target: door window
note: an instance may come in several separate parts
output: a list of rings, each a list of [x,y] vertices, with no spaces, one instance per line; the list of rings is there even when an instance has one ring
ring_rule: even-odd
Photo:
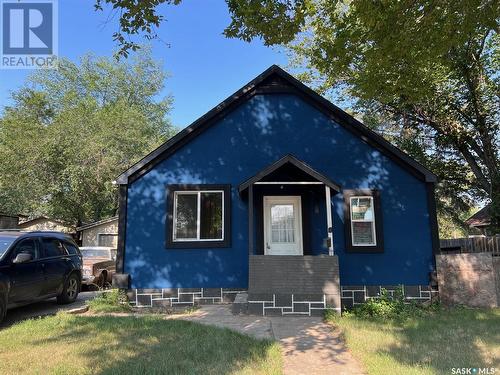
[[[271,241],[274,243],[295,243],[295,223],[294,206],[291,204],[272,204],[271,207]]]
[[[42,238],[42,241],[44,249],[45,257],[51,257],[67,255],[66,249],[64,247],[62,243],[62,242],[55,238]]]
[[[18,254],[25,253],[30,254],[32,258],[32,260],[34,260],[38,258],[38,251],[37,240],[32,238],[28,239],[25,239],[21,241],[16,246],[11,255],[11,260],[15,259],[16,258]]]

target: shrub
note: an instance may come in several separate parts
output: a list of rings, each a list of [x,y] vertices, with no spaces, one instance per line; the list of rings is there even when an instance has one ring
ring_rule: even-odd
[[[403,287],[399,286],[393,293],[392,297],[387,290],[383,288],[381,290],[380,296],[376,298],[370,298],[363,304],[353,309],[353,315],[364,318],[369,317],[387,319],[403,319],[414,316],[421,316],[427,311],[435,310],[440,307],[433,303],[430,307],[426,307],[413,302],[409,302],[405,301]]]
[[[118,289],[111,289],[111,290],[98,294],[95,298],[87,302],[91,311],[96,312],[120,312],[129,311],[130,307],[125,292]]]

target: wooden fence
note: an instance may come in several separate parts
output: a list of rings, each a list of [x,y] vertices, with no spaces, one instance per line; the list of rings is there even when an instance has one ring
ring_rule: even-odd
[[[442,253],[472,253],[489,252],[496,256],[500,256],[500,235],[496,235],[498,236],[482,237],[463,238],[453,239],[440,239],[440,246]]]

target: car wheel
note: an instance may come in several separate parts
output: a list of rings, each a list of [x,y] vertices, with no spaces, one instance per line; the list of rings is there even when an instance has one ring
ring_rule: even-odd
[[[99,281],[98,279],[97,284],[100,290],[105,288],[107,276],[105,272],[101,272],[100,276],[99,277]]]
[[[67,279],[62,292],[57,298],[57,302],[61,304],[65,304],[74,302],[78,296],[79,290],[79,279],[77,275],[73,273]]]

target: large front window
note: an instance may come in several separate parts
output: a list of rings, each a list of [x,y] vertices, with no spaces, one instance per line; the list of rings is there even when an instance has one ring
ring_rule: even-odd
[[[230,217],[230,185],[168,185],[167,248],[228,247],[230,238]]]
[[[174,199],[174,241],[218,240],[223,240],[224,236],[223,230],[224,216],[223,211],[224,191],[176,191]]]

